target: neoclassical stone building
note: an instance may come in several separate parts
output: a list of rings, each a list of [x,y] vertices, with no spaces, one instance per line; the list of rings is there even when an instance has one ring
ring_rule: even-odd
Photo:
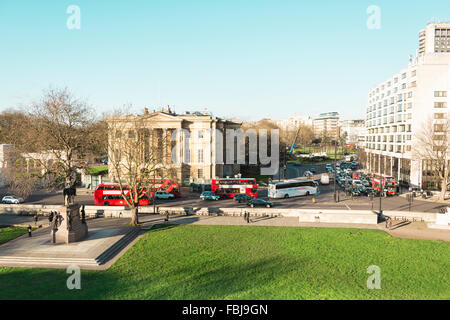
[[[132,123],[139,121],[141,127],[146,131],[144,141],[139,145],[148,153],[147,149],[157,153],[163,168],[172,170],[161,174],[160,178],[171,177],[175,175],[178,181],[185,185],[191,182],[202,183],[209,183],[211,179],[218,177],[234,176],[240,172],[240,165],[235,162],[230,164],[225,158],[227,145],[226,136],[226,129],[232,129],[236,130],[241,128],[241,123],[217,118],[205,112],[200,112],[177,114],[168,108],[162,111],[149,113],[147,108],[142,115],[115,117],[108,118],[110,128],[119,123],[124,127],[133,127]],[[111,130],[109,139],[113,139],[109,149],[110,157],[113,151],[115,137],[111,135],[113,130]],[[236,149],[236,141],[233,141],[233,149]],[[110,176],[110,180],[114,181],[114,177]]]

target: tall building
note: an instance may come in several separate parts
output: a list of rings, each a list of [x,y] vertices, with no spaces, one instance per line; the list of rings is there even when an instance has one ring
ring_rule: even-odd
[[[366,140],[367,166],[370,171],[395,176],[397,179],[418,187],[427,187],[432,183],[431,178],[428,174],[424,174],[424,161],[419,159],[413,147],[417,142],[417,136],[423,128],[427,119],[435,119],[434,122],[447,119],[448,113],[448,93],[450,89],[450,23],[441,23],[437,24],[429,24],[419,35],[419,56],[411,58],[407,67],[373,88],[369,91],[366,115],[366,125],[367,133]]]
[[[331,139],[336,139],[339,135],[339,112],[329,112],[327,113],[323,113],[313,120],[314,133],[316,137],[323,138],[325,137]]]
[[[427,27],[419,32],[419,57],[423,56],[427,54],[436,53],[450,53],[450,23],[429,23]]]
[[[170,170],[170,176],[162,176],[157,178],[175,177],[182,183],[186,184],[190,182],[205,183],[216,177],[234,176],[240,172],[240,165],[235,163],[229,165],[223,157],[218,162],[218,155],[225,155],[225,149],[228,145],[226,139],[226,129],[241,129],[241,123],[226,120],[215,117],[206,112],[187,112],[183,114],[177,114],[169,109],[157,112],[149,113],[147,109],[143,114],[134,116],[112,117],[108,119],[111,128],[124,128],[120,131],[127,131],[131,130],[132,123],[139,119],[143,124],[139,130],[146,130],[146,141],[143,146],[148,152],[157,152],[165,169]],[[237,141],[233,141],[233,146],[236,151]],[[115,147],[115,143],[111,143],[110,149]],[[176,152],[176,159],[174,159],[172,152]],[[114,177],[110,175],[110,180],[114,181]],[[109,150],[111,156],[114,150]],[[161,176],[169,173],[162,172]],[[112,167],[109,173],[113,172]],[[109,161],[109,166],[113,165]],[[113,135],[110,139],[114,139]]]

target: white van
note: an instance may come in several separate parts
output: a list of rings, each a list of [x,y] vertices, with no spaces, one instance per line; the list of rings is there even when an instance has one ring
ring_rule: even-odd
[[[330,180],[328,174],[322,174],[321,176],[320,183],[323,185],[328,185],[330,184]]]

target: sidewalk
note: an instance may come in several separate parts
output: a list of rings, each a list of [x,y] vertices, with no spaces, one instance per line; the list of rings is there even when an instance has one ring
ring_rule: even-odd
[[[415,197],[413,201],[420,201],[437,203],[441,204],[445,204],[450,206],[450,199],[447,199],[443,201],[440,201],[438,200],[438,196],[432,196],[434,197],[423,199],[425,198],[419,197]],[[405,193],[400,195],[399,196],[399,197],[406,198],[406,195],[410,193]]]
[[[81,241],[68,244],[60,243],[52,244],[50,238],[50,228],[47,227],[35,230],[30,238],[27,233],[0,246],[0,266],[21,267],[37,267],[66,268],[71,265],[76,265],[84,269],[90,269],[101,270],[106,269],[124,253],[135,241],[140,232],[140,228],[133,228],[126,226],[130,219],[95,219],[87,221],[89,229],[89,233],[87,238]]]
[[[377,225],[351,224],[335,223],[300,223],[296,217],[253,217],[248,224],[243,217],[215,216],[171,216],[168,223],[174,224],[213,225],[231,225],[236,226],[240,225],[259,226],[294,227],[334,228],[363,229],[375,229],[384,231],[388,233],[393,237],[415,239],[430,240],[450,241],[450,231],[446,230],[429,229],[425,223],[421,222],[412,222],[407,224],[401,221],[394,221],[392,230],[386,230],[384,222]],[[155,224],[160,224],[164,223],[165,215],[159,216],[149,216],[140,218],[140,222],[144,224],[144,228],[149,227]]]
[[[431,229],[427,227],[427,223],[423,222],[394,221],[391,230],[387,229],[384,222],[379,224],[378,223],[378,228],[386,232],[394,237],[401,238],[415,239],[428,240],[434,240],[450,242],[450,230],[438,229]]]

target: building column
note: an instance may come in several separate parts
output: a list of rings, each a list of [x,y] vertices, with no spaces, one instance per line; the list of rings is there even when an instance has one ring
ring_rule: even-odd
[[[378,154],[378,173],[381,173],[381,154]]]
[[[175,144],[176,150],[176,158],[177,164],[181,165],[183,161],[182,160],[182,155],[181,151],[182,147],[181,146],[182,142],[181,137],[181,132],[182,132],[181,128],[177,128],[176,131],[176,146]]]
[[[166,128],[161,129],[163,130],[162,134],[163,138],[163,147],[162,145],[163,153],[163,162],[168,162],[168,148],[170,144],[169,145],[168,136],[168,129]]]
[[[393,158],[391,155],[390,160],[390,176],[393,176]]]
[[[370,171],[370,154],[371,153],[367,152],[366,164],[366,168]]]
[[[398,160],[398,181],[402,180],[401,179],[401,164],[402,162],[400,158],[396,160]]]

